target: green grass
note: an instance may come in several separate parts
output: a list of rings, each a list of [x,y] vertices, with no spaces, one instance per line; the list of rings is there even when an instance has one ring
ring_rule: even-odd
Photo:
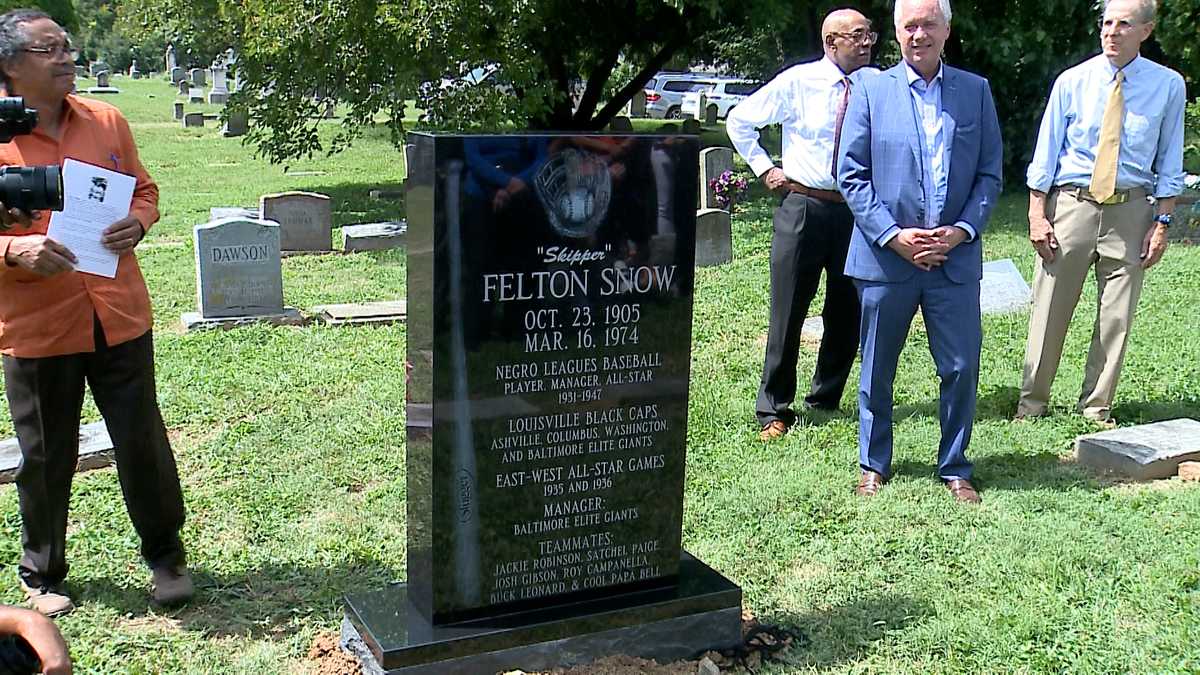
[[[1012,424],[1027,322],[1025,314],[986,318],[978,424],[971,447],[986,502],[979,508],[956,507],[934,477],[937,385],[923,333],[914,329],[897,379],[896,480],[870,503],[854,498],[856,421],[849,392],[840,414],[815,417],[777,444],[759,444],[752,413],[766,331],[771,202],[752,201],[734,217],[736,262],[697,273],[684,542],[687,548],[744,587],[747,607],[764,621],[788,625],[805,638],[765,672],[1197,672],[1200,657],[1200,489],[1173,481],[1129,486],[1097,478],[1069,462],[1072,440],[1091,428],[1071,412],[1090,335],[1094,288],[1084,293],[1055,390],[1053,416],[1032,423]],[[251,205],[264,193],[297,188],[333,194],[336,223],[397,217],[399,205],[368,200],[366,190],[402,180],[402,158],[379,133],[339,156],[291,163],[290,171],[326,171],[324,176],[288,177],[212,127],[186,131],[170,118],[174,95],[166,82],[115,81],[124,93],[110,98],[129,115],[146,165],[161,187],[163,217],[139,254],[154,299],[159,396],[177,455],[190,515],[184,534],[199,585],[198,599],[184,609],[166,612],[150,609],[137,543],[112,469],[77,475],[67,548],[78,611],[59,621],[80,672],[264,673],[296,671],[315,635],[338,628],[342,594],[405,578],[404,328],[253,328],[185,335],[178,330],[179,314],[196,306],[190,230],[214,206]],[[1114,413],[1126,424],[1196,414],[1200,407],[1200,249],[1176,246],[1148,277]],[[285,298],[294,306],[404,297],[405,267],[402,253],[291,258],[284,260]],[[1033,255],[1023,235],[1021,196],[1007,197],[985,236],[986,259],[1012,257],[1028,276]],[[19,520],[14,489],[0,487],[0,560],[11,571],[19,558]],[[14,574],[0,575],[0,602],[20,602]],[[799,370],[807,379],[816,355],[803,352]],[[1,407],[0,433],[12,434],[7,408]]]

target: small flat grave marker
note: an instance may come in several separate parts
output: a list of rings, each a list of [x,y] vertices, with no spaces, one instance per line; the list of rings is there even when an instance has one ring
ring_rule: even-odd
[[[404,247],[407,230],[407,225],[404,220],[341,226],[343,237],[343,249],[347,252],[352,252],[378,250],[385,250]]]
[[[980,283],[980,308],[982,314],[1000,314],[1021,311],[1027,308],[1031,301],[1031,290],[1010,258],[983,263],[983,278]]]
[[[79,452],[76,473],[114,465],[113,445],[104,422],[100,421],[81,425],[79,431]],[[14,482],[22,458],[18,441],[15,437],[0,441],[0,484]]]
[[[407,315],[407,302],[403,300],[365,303],[336,304],[317,306],[312,309],[313,314],[321,321],[329,325],[385,325],[405,322]]]
[[[1120,428],[1079,437],[1076,441],[1076,453],[1079,463],[1093,468],[1116,473],[1137,480],[1148,480],[1165,478],[1175,475],[1181,462],[1200,461],[1200,421],[1184,418]]]

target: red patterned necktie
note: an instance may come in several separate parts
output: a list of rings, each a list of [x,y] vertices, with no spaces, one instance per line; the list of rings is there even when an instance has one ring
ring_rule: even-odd
[[[833,154],[831,165],[831,174],[836,181],[837,175],[837,165],[842,127],[850,95],[851,87],[851,80],[847,77],[843,77],[842,81],[843,87],[843,95],[836,115]]]

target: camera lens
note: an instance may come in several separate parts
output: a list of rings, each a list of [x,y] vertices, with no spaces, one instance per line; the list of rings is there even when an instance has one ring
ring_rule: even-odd
[[[7,208],[17,208],[25,211],[46,210],[61,211],[63,207],[63,185],[60,167],[55,165],[47,166],[17,167],[3,167],[0,171],[0,202]]]

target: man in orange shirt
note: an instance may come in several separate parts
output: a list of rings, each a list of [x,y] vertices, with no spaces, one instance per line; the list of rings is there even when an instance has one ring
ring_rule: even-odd
[[[33,133],[0,145],[0,165],[61,164],[67,157],[136,176],[136,186],[129,215],[105,229],[103,244],[120,256],[115,279],[73,271],[73,252],[46,236],[48,216],[0,208],[0,256],[0,349],[10,410],[22,454],[16,480],[23,526],[19,579],[34,608],[53,617],[73,610],[73,604],[60,585],[67,573],[65,538],[70,487],[78,456],[78,426],[86,381],[113,441],[119,479],[129,514],[142,543],[141,552],[152,569],[153,597],[160,605],[181,602],[192,596],[192,585],[179,532],[184,522],[184,507],[176,466],[156,400],[149,296],[133,250],[157,218],[158,188],[142,166],[127,122],[114,106],[72,95],[75,53],[64,30],[42,11],[23,9],[0,14],[0,78],[8,96],[23,96],[26,106],[38,110],[38,124]]]

